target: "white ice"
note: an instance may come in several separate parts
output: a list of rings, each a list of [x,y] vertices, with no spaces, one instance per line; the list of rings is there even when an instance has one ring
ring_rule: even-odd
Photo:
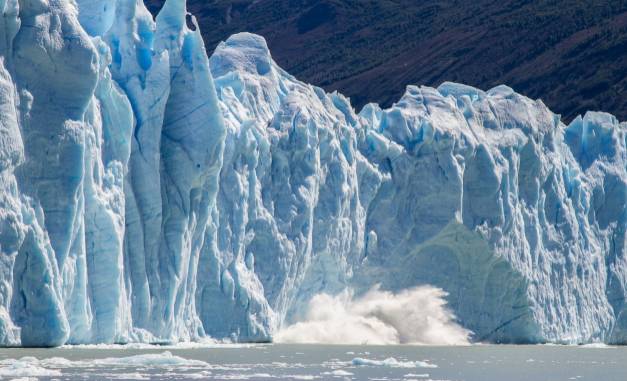
[[[359,366],[380,366],[396,368],[438,368],[437,364],[430,363],[425,361],[401,361],[396,359],[392,357],[381,360],[377,360],[357,357],[352,360],[352,365]]]

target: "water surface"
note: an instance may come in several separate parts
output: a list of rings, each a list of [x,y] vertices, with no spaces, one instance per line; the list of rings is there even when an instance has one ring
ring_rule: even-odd
[[[375,380],[381,381],[404,380],[527,381],[588,380],[627,381],[627,347],[523,346],[498,346],[484,345],[453,347],[291,345],[275,344],[243,346],[231,345],[196,347],[79,347],[48,349],[0,349],[0,378],[7,379],[22,377],[33,377],[43,380],[124,379],[141,380],[189,380],[193,379],[222,380]]]

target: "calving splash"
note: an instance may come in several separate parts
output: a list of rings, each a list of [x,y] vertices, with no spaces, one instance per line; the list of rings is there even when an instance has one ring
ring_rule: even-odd
[[[200,32],[182,0],[167,0],[155,20],[139,0],[0,0],[0,301],[0,345],[45,346],[99,343],[172,343],[213,339],[246,342],[270,342],[281,329],[305,316],[312,299],[336,304],[341,318],[376,342],[432,342],[440,334],[451,342],[470,340],[494,342],[627,343],[627,125],[604,113],[589,113],[566,125],[540,101],[530,100],[503,85],[487,91],[447,82],[436,88],[411,86],[395,105],[385,110],[371,103],[357,114],[347,98],[299,81],[275,64],[263,38],[245,32],[228,38],[208,58]],[[362,296],[377,283],[382,287],[368,297],[348,300],[340,294],[347,288]],[[399,305],[412,313],[413,330],[399,320]],[[413,289],[426,283],[443,290],[447,296],[432,289]],[[443,297],[461,328],[443,308]],[[322,319],[333,325],[343,324],[330,315]],[[309,319],[301,323],[314,327],[321,322]]]
[[[445,293],[440,289],[429,287],[419,287],[402,291],[397,294],[380,290],[378,287],[357,298],[352,291],[346,291],[335,296],[321,294],[314,296],[310,302],[303,320],[280,330],[275,336],[275,341],[282,343],[354,344],[390,345],[394,344],[445,345],[461,345],[469,343],[470,332],[456,324],[454,315],[446,308]]]

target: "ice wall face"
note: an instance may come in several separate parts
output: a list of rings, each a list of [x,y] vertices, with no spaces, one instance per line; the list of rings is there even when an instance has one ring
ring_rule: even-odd
[[[347,285],[353,263],[357,262],[363,249],[366,210],[375,190],[366,188],[360,192],[359,180],[379,182],[377,173],[357,150],[357,136],[360,132],[347,100],[337,94],[329,95],[319,89],[299,82],[276,66],[263,39],[249,34],[235,35],[217,48],[210,61],[228,132],[226,142],[218,198],[216,250],[212,254],[214,266],[206,269],[218,280],[212,287],[223,291],[207,294],[232,305],[236,321],[247,320],[247,316],[264,317],[271,311],[270,329],[281,323],[295,306],[306,303],[310,296],[323,290],[339,291]],[[228,321],[221,325],[218,317],[223,306],[219,304],[211,314],[214,318],[210,333],[221,336],[233,329]]]
[[[59,345],[65,343],[188,340],[205,336],[194,309],[197,262],[210,210],[215,197],[223,140],[223,127],[208,66],[208,60],[198,32],[189,31],[185,23],[184,2],[170,1],[156,25],[141,2],[123,1],[97,1],[1,2],[3,31],[0,103],[3,111],[1,131],[2,211],[0,215],[2,264],[2,301],[0,338],[5,345]]]
[[[107,48],[90,40],[76,19],[76,10],[66,1],[43,2],[2,2],[4,38],[1,55],[3,67],[2,116],[3,144],[2,186],[3,212],[0,217],[3,264],[3,309],[8,312],[3,320],[3,340],[4,344],[41,345],[60,345],[69,340],[79,342],[115,336],[123,330],[122,276],[119,265],[122,260],[122,242],[124,231],[123,180],[129,152],[124,150],[124,141],[128,141],[132,125],[132,114],[127,101],[112,82],[107,69],[106,55],[100,57],[98,50]],[[107,274],[95,270],[107,266]],[[106,293],[97,290],[112,285]]]
[[[475,332],[475,339],[502,342],[539,342],[624,341],[623,321],[626,196],[625,126],[606,114],[590,113],[566,126],[540,102],[530,100],[503,86],[485,92],[461,85],[446,83],[437,89],[409,87],[404,97],[387,111],[370,104],[357,116],[344,98],[298,82],[274,64],[262,38],[240,33],[219,46],[210,60],[228,131],[218,204],[223,213],[218,227],[220,252],[236,264],[243,259],[247,267],[234,265],[228,277],[253,270],[279,323],[296,319],[309,299],[318,292],[336,292],[349,285],[363,291],[378,283],[391,290],[403,290],[422,283],[433,284],[449,292],[448,300],[463,325]]]
[[[24,210],[13,227],[24,231],[24,242],[16,242],[17,252],[14,259],[11,317],[21,328],[21,344],[26,345],[58,345],[67,341],[84,342],[117,338],[126,328],[123,299],[124,287],[121,268],[124,227],[124,205],[123,184],[129,153],[128,146],[133,118],[129,103],[111,79],[108,69],[108,48],[100,41],[91,41],[76,19],[76,11],[68,2],[52,1],[48,3],[14,3],[14,25],[21,25],[10,42],[12,46],[4,56],[14,81],[18,119],[17,135],[24,143],[24,159],[14,172]]]
[[[370,257],[387,270],[402,265],[405,280],[396,276],[389,283],[389,287],[405,287],[419,279],[443,288],[450,293],[450,301],[464,325],[475,331],[479,338],[497,341],[546,341],[616,340],[624,334],[620,319],[624,294],[620,273],[625,271],[621,262],[625,254],[625,127],[607,114],[590,113],[566,127],[541,102],[533,102],[504,87],[495,88],[486,93],[456,84],[444,84],[437,89],[410,87],[399,103],[388,111],[368,107],[361,113],[379,135],[373,134],[366,139],[369,155],[384,171],[392,174],[393,184],[375,200],[368,218],[368,229],[375,238],[381,254]],[[600,189],[612,189],[614,205],[611,222],[604,223],[594,202]],[[590,149],[580,153],[573,149],[581,140],[575,131],[597,129],[588,135]],[[594,156],[594,163],[586,168],[586,158]]]
[[[127,95],[135,117],[128,174],[125,179],[126,217],[124,253],[124,269],[133,324],[132,335],[138,335],[140,340],[161,340],[172,341],[197,339],[205,335],[195,307],[198,264],[217,191],[218,172],[221,167],[224,129],[203,43],[199,31],[187,29],[185,1],[168,1],[155,23],[141,2],[117,1],[112,27],[102,37],[110,46],[113,60],[110,66],[113,77]]]
[[[565,127],[541,102],[534,102],[503,86],[484,92],[457,84],[444,84],[437,89],[410,87],[399,103],[387,111],[370,104],[357,117],[346,100],[336,94],[329,95],[295,80],[274,64],[262,39],[242,33],[220,45],[210,59],[226,122],[229,127],[218,204],[227,214],[217,229],[226,229],[220,253],[239,252],[243,258],[254,258],[254,272],[278,321],[295,319],[309,297],[321,291],[334,292],[348,285],[365,290],[377,283],[396,291],[425,282],[448,290],[449,301],[463,324],[474,331],[477,339],[504,342],[623,340],[622,310],[625,243],[625,128],[608,115],[591,113]],[[604,194],[612,193],[611,218]],[[245,230],[235,239],[233,231]],[[235,198],[233,189],[242,189]]]
[[[95,342],[172,342],[210,337],[247,341],[269,341],[276,329],[301,317],[311,297],[321,292],[338,293],[348,287],[363,293],[376,284],[392,292],[428,283],[444,289],[458,320],[480,340],[504,342],[627,342],[626,288],[627,162],[627,127],[605,113],[589,113],[566,126],[539,101],[532,101],[503,86],[485,92],[449,82],[436,89],[410,86],[401,101],[386,111],[369,104],[357,115],[346,98],[300,82],[276,66],[262,37],[244,33],[232,36],[208,58],[193,18],[186,14],[184,0],[168,0],[155,21],[137,0],[51,0],[44,2],[0,0],[0,247],[0,345],[53,345]]]

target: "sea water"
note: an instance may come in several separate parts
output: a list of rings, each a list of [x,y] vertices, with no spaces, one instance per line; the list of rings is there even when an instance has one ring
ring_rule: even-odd
[[[0,349],[0,378],[6,379],[76,380],[93,379],[128,380],[328,380],[378,380],[383,381],[400,380],[533,381],[586,380],[627,381],[627,348],[602,346],[504,346],[480,345],[444,347],[408,346],[269,345],[201,345],[162,347],[134,346],[104,346],[66,347],[51,349]]]

